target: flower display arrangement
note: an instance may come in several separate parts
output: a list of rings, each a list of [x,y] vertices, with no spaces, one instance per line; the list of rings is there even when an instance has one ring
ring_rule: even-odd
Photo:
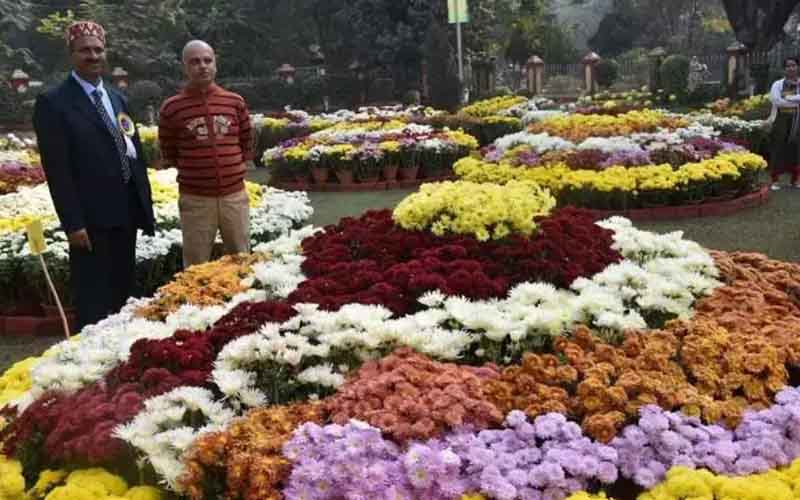
[[[91,488],[95,497],[160,498],[173,494],[193,498],[396,498],[455,499],[604,498],[604,490],[620,498],[753,498],[764,488],[776,498],[793,498],[800,447],[800,394],[788,372],[800,362],[800,308],[794,298],[800,267],[751,254],[708,252],[678,233],[659,235],[639,230],[622,217],[597,221],[586,210],[554,209],[540,190],[531,204],[498,201],[524,195],[525,182],[482,194],[467,184],[447,183],[425,188],[395,212],[371,212],[322,230],[297,230],[257,247],[254,261],[229,259],[188,272],[154,298],[132,300],[121,312],[85,329],[75,339],[58,344],[42,358],[21,362],[0,379],[0,396],[8,402],[0,414],[0,489],[7,498],[71,498],[76,488]],[[211,301],[181,304],[186,285],[209,279]],[[463,226],[444,223],[467,217],[471,196],[486,196],[487,214]],[[510,235],[493,235],[495,223],[533,218],[533,227],[508,223]],[[481,241],[473,229],[480,227],[493,236]],[[452,214],[443,210],[442,200],[451,200]]]
[[[734,116],[722,116],[705,111],[701,112],[696,112],[690,115],[693,122],[712,127],[719,132],[726,140],[733,141],[747,148],[756,153],[762,154],[766,153],[768,144],[770,127],[768,121],[764,119],[747,120]]]
[[[582,141],[590,137],[626,136],[631,134],[649,132],[655,132],[661,129],[675,129],[687,126],[689,122],[685,119],[658,111],[646,109],[647,110],[632,111],[616,116],[592,114],[571,114],[563,116],[559,116],[530,125],[528,131],[534,134],[543,133],[573,141]]]
[[[581,96],[576,102],[560,106],[563,110],[580,114],[611,115],[615,116],[633,111],[649,109],[653,107],[654,103],[661,100],[662,92],[651,93],[645,85],[640,89],[623,92],[602,91],[592,96]]]
[[[21,140],[11,133],[4,137],[0,137],[0,196],[15,192],[21,187],[30,187],[43,183],[45,180],[43,171],[40,165],[40,158],[33,148],[34,142],[29,139]]]
[[[36,314],[40,303],[50,304],[52,300],[37,258],[29,253],[24,226],[32,219],[41,219],[44,224],[47,250],[44,256],[63,301],[70,303],[69,286],[68,245],[64,233],[58,229],[58,221],[46,183],[30,188],[21,188],[18,192],[0,196],[0,309],[5,314]],[[140,235],[137,240],[137,268],[136,272],[137,294],[150,295],[160,286],[169,281],[180,268],[181,236],[177,203],[178,189],[175,169],[149,171],[156,222],[155,236]],[[283,191],[248,183],[247,188],[251,203],[251,237],[253,244],[265,242],[299,226],[310,217],[312,211],[305,193]]]
[[[154,125],[151,126],[142,124],[137,124],[137,128],[142,146],[145,163],[150,168],[160,168],[161,157],[158,136],[158,126]]]
[[[266,166],[274,169],[279,177],[306,179],[310,172],[316,184],[324,184],[334,174],[341,184],[350,184],[355,180],[364,183],[375,182],[381,177],[386,180],[403,179],[413,180],[421,169],[422,176],[437,177],[451,173],[451,166],[458,159],[465,156],[478,147],[476,140],[471,136],[459,130],[438,130],[424,125],[410,124],[394,119],[386,121],[343,122],[301,139],[286,141],[277,147],[269,149],[263,154],[263,161]]]
[[[503,137],[481,151],[481,157],[464,158],[455,164],[456,174],[465,181],[502,184],[514,180],[533,181],[550,190],[558,200],[559,206],[572,205],[590,208],[615,210],[701,203],[709,199],[729,199],[755,191],[759,187],[758,176],[766,167],[766,162],[759,156],[745,151],[743,147],[720,137],[720,132],[708,124],[694,123],[687,127],[632,134],[628,136],[588,137],[575,142],[548,134],[524,132]],[[548,128],[548,120],[541,123],[542,127]],[[563,125],[566,119],[554,118]]]
[[[741,118],[748,120],[766,119],[769,115],[771,108],[771,104],[768,93],[754,96],[738,101],[732,101],[728,98],[723,98],[710,103],[706,104],[705,108],[709,110],[716,115]]]
[[[522,130],[523,123],[529,123],[524,120],[538,113],[552,113],[552,111],[538,111],[545,109],[552,109],[555,105],[553,101],[545,98],[537,97],[530,99],[518,96],[502,96],[476,102],[461,109],[455,114],[441,114],[420,122],[438,127],[461,128],[477,139],[482,146],[488,145],[498,138]]]
[[[40,165],[33,165],[19,161],[8,161],[0,160],[0,196],[7,194],[16,192],[21,187],[31,187],[45,182],[45,178],[43,170]]]

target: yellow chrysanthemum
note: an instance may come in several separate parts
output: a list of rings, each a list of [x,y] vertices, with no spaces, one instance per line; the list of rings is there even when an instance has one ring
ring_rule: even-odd
[[[469,182],[449,182],[424,184],[419,191],[405,198],[394,211],[394,220],[402,227],[413,230],[428,229],[439,236],[448,233],[473,235],[481,241],[502,238],[512,233],[530,236],[536,229],[534,218],[549,214],[555,204],[555,200],[547,191],[530,181],[511,181],[504,185],[480,184]]]
[[[15,460],[11,460],[0,454],[0,499],[7,500],[25,500],[29,498],[25,491],[25,480],[22,474],[22,468],[21,463]]]

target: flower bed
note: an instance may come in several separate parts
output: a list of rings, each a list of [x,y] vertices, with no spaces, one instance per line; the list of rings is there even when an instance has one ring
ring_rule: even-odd
[[[682,118],[668,115],[662,112],[651,110],[642,110],[640,111],[633,111],[617,116],[590,114],[574,114],[559,116],[530,125],[528,131],[534,134],[543,133],[573,141],[582,141],[591,137],[601,137],[624,136],[637,133],[655,132],[661,129],[675,129],[687,126],[688,122]]]
[[[437,178],[449,173],[455,161],[477,148],[477,142],[473,137],[460,131],[436,130],[429,126],[410,124],[396,120],[389,121],[343,122],[299,140],[286,141],[279,146],[266,151],[263,158],[264,164],[273,169],[279,179],[308,180],[309,174],[313,177],[315,185],[324,185],[336,178],[339,184],[344,186],[352,183],[375,184],[380,178],[392,181],[397,178],[413,180],[419,175],[428,178]]]
[[[69,282],[68,247],[65,235],[58,228],[58,221],[46,183],[30,188],[20,188],[17,192],[0,197],[0,313],[37,315],[40,303],[51,303],[50,293],[44,280],[38,259],[30,255],[26,242],[25,227],[30,220],[39,218],[44,222],[47,251],[44,255],[53,278],[64,302],[69,305],[71,301]],[[178,189],[175,170],[149,171],[156,219],[156,234],[152,236],[140,235],[137,241],[137,295],[150,295],[160,286],[170,280],[181,267],[181,236],[177,203]],[[251,203],[251,238],[254,245],[267,241],[297,227],[310,216],[312,210],[304,193],[286,192],[249,183],[247,187]]]
[[[462,129],[476,138],[481,146],[489,145],[498,138],[522,130],[526,117],[531,113],[541,113],[538,109],[551,108],[555,104],[548,99],[542,98],[529,99],[517,96],[503,96],[495,98],[479,101],[463,108],[455,114],[440,114],[418,121],[437,127],[448,127],[452,129]]]
[[[535,134],[523,132],[498,139],[493,145],[482,150],[482,158],[472,157],[461,159],[454,167],[458,176],[465,181],[502,184],[514,180],[533,181],[553,192],[560,206],[573,205],[602,210],[626,210],[664,206],[677,206],[735,198],[758,190],[758,174],[766,168],[766,162],[759,156],[745,152],[741,146],[719,138],[720,133],[706,125],[695,124],[670,131],[648,132],[616,137],[590,137],[574,142],[544,133]],[[547,128],[552,119],[541,123]],[[552,128],[564,130],[560,125]]]
[[[745,481],[781,494],[794,482],[791,469],[757,476],[800,459],[800,391],[788,372],[800,363],[800,266],[749,254],[710,253],[676,233],[658,235],[638,230],[621,217],[596,222],[585,210],[549,210],[543,192],[538,195],[544,205],[488,202],[492,216],[470,223],[467,230],[444,224],[438,236],[428,232],[434,221],[460,213],[444,214],[436,199],[458,196],[445,184],[406,201],[403,210],[368,213],[319,231],[308,228],[258,246],[255,261],[223,261],[181,276],[181,286],[163,288],[160,297],[131,301],[120,313],[87,328],[75,340],[58,344],[48,356],[20,364],[0,380],[0,400],[9,400],[1,424],[3,486],[17,499],[40,483],[51,500],[67,473],[91,465],[107,481],[126,481],[119,494],[132,485],[159,486],[191,498],[378,498],[473,499],[590,498],[604,489],[622,500],[634,497],[617,494],[627,485],[636,493],[652,487],[641,499],[678,497],[681,485],[726,490]],[[242,280],[221,278],[207,305],[173,307],[186,285],[213,275],[217,271]],[[478,241],[472,229],[531,216],[534,227],[510,225],[507,237]],[[425,229],[404,229],[396,224],[410,213]],[[478,280],[494,280],[496,288],[480,288]],[[508,198],[524,185],[506,187]],[[710,472],[688,473],[685,468],[707,468]]]
[[[610,115],[616,116],[633,111],[638,111],[653,108],[654,101],[658,101],[662,99],[662,92],[655,94],[648,91],[646,87],[640,89],[624,92],[612,92],[606,91],[600,92],[593,96],[585,96],[578,99],[576,103],[561,106],[563,110],[581,114]]]
[[[717,115],[730,117],[734,117],[751,120],[756,119],[764,120],[768,117],[772,106],[768,94],[763,94],[750,97],[746,99],[734,102],[727,98],[720,99],[711,103],[706,104],[705,108]]]

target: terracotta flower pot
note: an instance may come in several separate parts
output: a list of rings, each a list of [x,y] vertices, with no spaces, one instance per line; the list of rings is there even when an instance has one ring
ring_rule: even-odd
[[[395,181],[398,176],[399,167],[395,164],[396,165],[387,165],[383,166],[382,171],[382,175],[385,181]]]
[[[311,174],[314,184],[324,184],[328,182],[329,176],[329,169],[324,167],[315,167],[311,169]]]
[[[398,173],[398,178],[401,180],[414,180],[417,178],[419,170],[419,165],[411,167],[405,167],[399,168]]]
[[[352,185],[354,182],[354,175],[352,170],[343,169],[341,170],[335,170],[335,174],[337,179],[341,185]]]

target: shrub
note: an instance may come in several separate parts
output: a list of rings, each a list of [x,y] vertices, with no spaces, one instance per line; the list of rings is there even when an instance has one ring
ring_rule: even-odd
[[[147,122],[149,118],[147,111],[147,106],[152,105],[154,110],[158,110],[164,97],[163,88],[157,83],[150,80],[143,80],[134,82],[130,85],[126,92],[128,98],[129,108],[133,118],[138,122]]]
[[[29,125],[32,119],[33,105],[37,94],[33,88],[24,93],[20,93],[15,90],[7,80],[0,79],[0,122],[5,124],[22,125]]]
[[[674,95],[680,98],[685,98],[687,93],[688,78],[690,66],[690,62],[688,57],[681,55],[672,55],[665,59],[660,68],[660,78],[663,88],[667,95]]]
[[[595,69],[595,73],[598,85],[603,88],[609,88],[619,79],[619,64],[615,61],[611,59],[604,59],[597,63]]]

